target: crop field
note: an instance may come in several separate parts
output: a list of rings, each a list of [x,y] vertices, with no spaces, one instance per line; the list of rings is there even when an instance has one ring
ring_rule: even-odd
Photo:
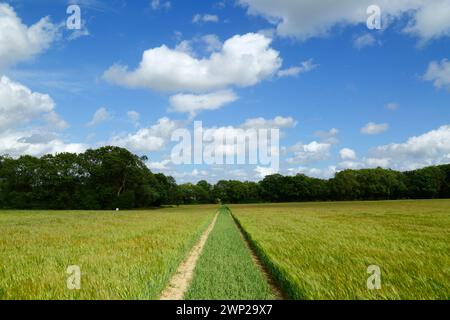
[[[201,233],[211,221],[215,210],[210,206],[177,208],[146,211],[109,212],[69,211],[58,212],[0,211],[0,299],[157,299],[159,294]],[[66,271],[69,265],[79,265],[82,274],[81,281],[81,290],[68,290],[66,284],[68,275]]]
[[[306,299],[450,299],[450,200],[426,200],[418,201],[347,202],[235,205],[221,208],[217,214],[218,205],[187,206],[154,210],[109,212],[105,211],[0,211],[0,299],[161,299],[175,297],[190,300],[221,299],[225,300]],[[82,274],[80,291],[67,288],[68,266],[79,266]],[[379,288],[368,287],[373,271],[369,266],[379,268]]]
[[[238,205],[231,208],[262,259],[268,266],[287,294],[293,299],[450,299],[450,200],[445,200],[426,201],[369,202],[254,205]],[[371,274],[367,274],[367,268],[373,264],[381,269],[381,290],[368,290],[367,280]]]

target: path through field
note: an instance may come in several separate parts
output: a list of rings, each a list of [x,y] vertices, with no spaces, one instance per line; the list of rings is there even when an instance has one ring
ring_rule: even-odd
[[[183,299],[185,292],[186,292],[194,274],[194,270],[198,260],[201,254],[207,240],[217,221],[218,212],[207,229],[202,235],[199,241],[193,248],[189,254],[186,260],[181,264],[177,270],[176,274],[174,275],[166,289],[161,294],[160,300],[179,300]]]
[[[203,235],[199,242],[192,250],[188,258],[181,265],[165,291],[161,295],[162,300],[246,300],[279,299],[284,298],[281,292],[276,286],[251,248],[243,234],[233,218],[230,210],[224,206],[216,216],[208,229]]]

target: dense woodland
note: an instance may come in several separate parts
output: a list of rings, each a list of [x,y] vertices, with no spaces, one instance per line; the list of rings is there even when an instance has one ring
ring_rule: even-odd
[[[337,173],[335,177],[329,180],[311,178],[301,174],[294,176],[271,175],[259,182],[220,181],[214,185],[202,180],[196,184],[187,184],[177,185],[175,179],[161,174],[153,174],[145,164],[147,157],[139,157],[122,148],[114,147],[105,147],[80,154],[65,153],[38,158],[30,156],[15,158],[4,156],[0,157],[0,207],[11,209],[82,209],[147,208],[167,205],[216,203],[220,201],[228,203],[285,202],[318,201],[416,199],[450,198],[450,165],[434,166],[414,171],[404,172],[382,169],[347,170]]]

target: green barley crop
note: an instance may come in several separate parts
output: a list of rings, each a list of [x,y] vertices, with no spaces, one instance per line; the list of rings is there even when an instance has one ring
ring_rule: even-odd
[[[404,201],[288,204],[258,205],[239,205],[231,207],[235,215],[257,249],[258,253],[289,296],[295,299],[450,299],[450,200],[437,200],[435,201]],[[367,282],[370,275],[367,270],[372,264],[381,268],[381,290],[368,290]]]
[[[157,299],[170,278],[213,217],[214,210],[213,206],[177,208],[147,211],[122,211],[118,213],[109,212],[67,211],[58,212],[42,211],[0,211],[0,299]],[[81,270],[81,290],[67,290],[68,265],[78,265]]]

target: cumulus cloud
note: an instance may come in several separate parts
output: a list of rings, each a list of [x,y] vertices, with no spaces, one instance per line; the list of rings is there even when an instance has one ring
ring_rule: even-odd
[[[197,14],[193,16],[192,21],[192,22],[197,24],[202,23],[217,23],[219,22],[219,18],[217,15],[207,14]]]
[[[326,160],[330,155],[331,144],[327,143],[322,143],[315,141],[308,144],[299,143],[290,148],[289,151],[293,152],[293,156],[287,159],[287,162],[291,164],[307,164],[324,160]]]
[[[171,160],[161,160],[163,161],[155,162],[151,162],[147,163],[148,168],[152,170],[161,171],[166,171],[170,169],[169,166],[171,164]]]
[[[367,123],[363,128],[360,129],[361,133],[368,135],[375,135],[380,134],[387,131],[389,129],[389,125],[386,123],[376,124],[378,123],[369,122],[371,123]]]
[[[166,143],[171,137],[173,131],[180,127],[180,124],[166,117],[158,119],[157,123],[152,126],[138,130],[138,132],[115,136],[111,139],[110,144],[121,147],[127,148],[135,152],[148,152],[159,151],[163,149]]]
[[[278,116],[273,119],[266,119],[261,117],[257,118],[247,119],[241,126],[241,128],[246,129],[280,129],[293,128],[297,125],[297,121],[291,117],[286,117]]]
[[[279,173],[277,172],[279,171],[275,169],[270,167],[265,167],[257,166],[254,170],[256,174],[257,178],[266,178],[264,177],[271,175]]]
[[[107,121],[111,119],[111,115],[107,109],[103,107],[101,108],[99,108],[94,114],[91,120],[87,125],[90,127],[93,127],[97,125]]]
[[[62,119],[60,115],[53,111],[52,111],[48,113],[46,113],[43,117],[43,119],[50,125],[58,129],[66,129],[70,126],[69,125],[64,119]]]
[[[64,126],[59,117],[56,113],[54,113],[55,104],[53,100],[49,95],[36,92],[32,92],[29,88],[19,83],[15,82],[3,75],[0,79],[0,131],[7,129],[13,126],[27,123],[43,116],[47,117],[48,122],[52,122],[60,126]]]
[[[0,68],[4,68],[15,64],[22,61],[28,60],[47,49],[57,36],[58,32],[58,27],[51,23],[48,17],[43,18],[33,25],[29,26],[23,24],[21,20],[11,6],[5,3],[0,3]]]
[[[319,137],[323,143],[324,142],[330,144],[338,144],[339,142],[338,138],[337,137],[339,133],[339,130],[335,128],[332,128],[331,130],[325,131],[320,130],[315,132],[315,136]]]
[[[430,63],[426,72],[424,76],[423,75],[424,80],[433,82],[436,88],[446,88],[450,91],[450,60],[444,59],[440,62],[434,61]]]
[[[356,152],[353,150],[348,148],[344,148],[340,150],[339,154],[341,159],[345,161],[346,160],[347,160],[351,161],[356,160],[357,156],[356,157]]]
[[[367,19],[366,9],[374,4],[372,0],[325,1],[307,0],[300,1],[296,0],[281,0],[277,1],[265,0],[238,0],[241,4],[247,7],[250,14],[263,16],[277,27],[277,33],[282,36],[295,37],[301,40],[305,40],[310,38],[329,34],[334,27],[349,25],[365,24]],[[443,36],[448,36],[450,32],[450,18],[449,2],[445,0],[378,0],[376,4],[382,9],[383,18],[390,21],[402,18],[410,19],[408,25],[404,32],[417,36],[423,41]]]
[[[216,110],[222,107],[227,104],[231,103],[237,100],[238,96],[231,90],[223,90],[215,92],[206,94],[178,94],[173,96],[169,98],[170,106],[170,110],[174,112],[184,113],[188,113],[192,116],[194,116],[199,112],[203,110]]]
[[[374,36],[372,34],[368,33],[366,33],[355,38],[353,41],[354,46],[358,49],[363,49],[361,48],[372,46],[376,44],[376,40]]]
[[[417,35],[422,39],[423,43],[432,39],[450,35],[450,2],[445,0],[428,0],[416,13],[409,25],[404,31]]]
[[[44,154],[53,154],[65,152],[80,153],[87,149],[87,145],[75,143],[71,143],[67,144],[55,135],[51,134],[44,134],[39,132],[27,131],[16,131],[10,130],[6,132],[3,132],[0,136],[0,154],[7,154],[14,157],[24,155],[40,156]]]
[[[8,154],[12,156],[29,155],[38,156],[49,153],[70,152],[83,152],[87,147],[86,145],[77,143],[65,143],[55,131],[67,128],[68,124],[55,111],[55,104],[53,100],[49,95],[31,91],[28,87],[13,81],[3,75],[0,80],[0,154]],[[36,126],[44,121],[49,126]]]
[[[367,165],[375,166],[388,167],[401,170],[408,170],[441,163],[448,163],[450,160],[450,125],[446,125],[421,135],[412,137],[403,143],[394,143],[374,148],[369,151],[366,161]]]
[[[301,166],[297,168],[291,168],[287,169],[288,174],[293,175],[299,174],[303,174],[312,177],[322,179],[328,179],[333,177],[337,171],[337,168],[334,166],[329,166],[325,168],[319,168],[303,167]]]
[[[278,71],[277,75],[280,77],[290,77],[309,72],[313,70],[319,66],[318,64],[314,64],[313,59],[308,59],[310,60],[304,61],[302,62],[300,66],[294,67],[289,68]]]
[[[270,47],[271,40],[260,34],[251,33],[243,35],[237,35],[225,41],[219,52],[214,52],[208,57],[199,59],[188,53],[178,50],[171,49],[164,45],[157,48],[146,50],[143,55],[142,60],[138,68],[132,71],[126,66],[116,64],[108,69],[104,74],[104,78],[109,82],[132,88],[145,88],[168,92],[201,92],[225,89],[231,86],[245,87],[254,85],[271,76],[280,68],[282,61],[278,52]]]

